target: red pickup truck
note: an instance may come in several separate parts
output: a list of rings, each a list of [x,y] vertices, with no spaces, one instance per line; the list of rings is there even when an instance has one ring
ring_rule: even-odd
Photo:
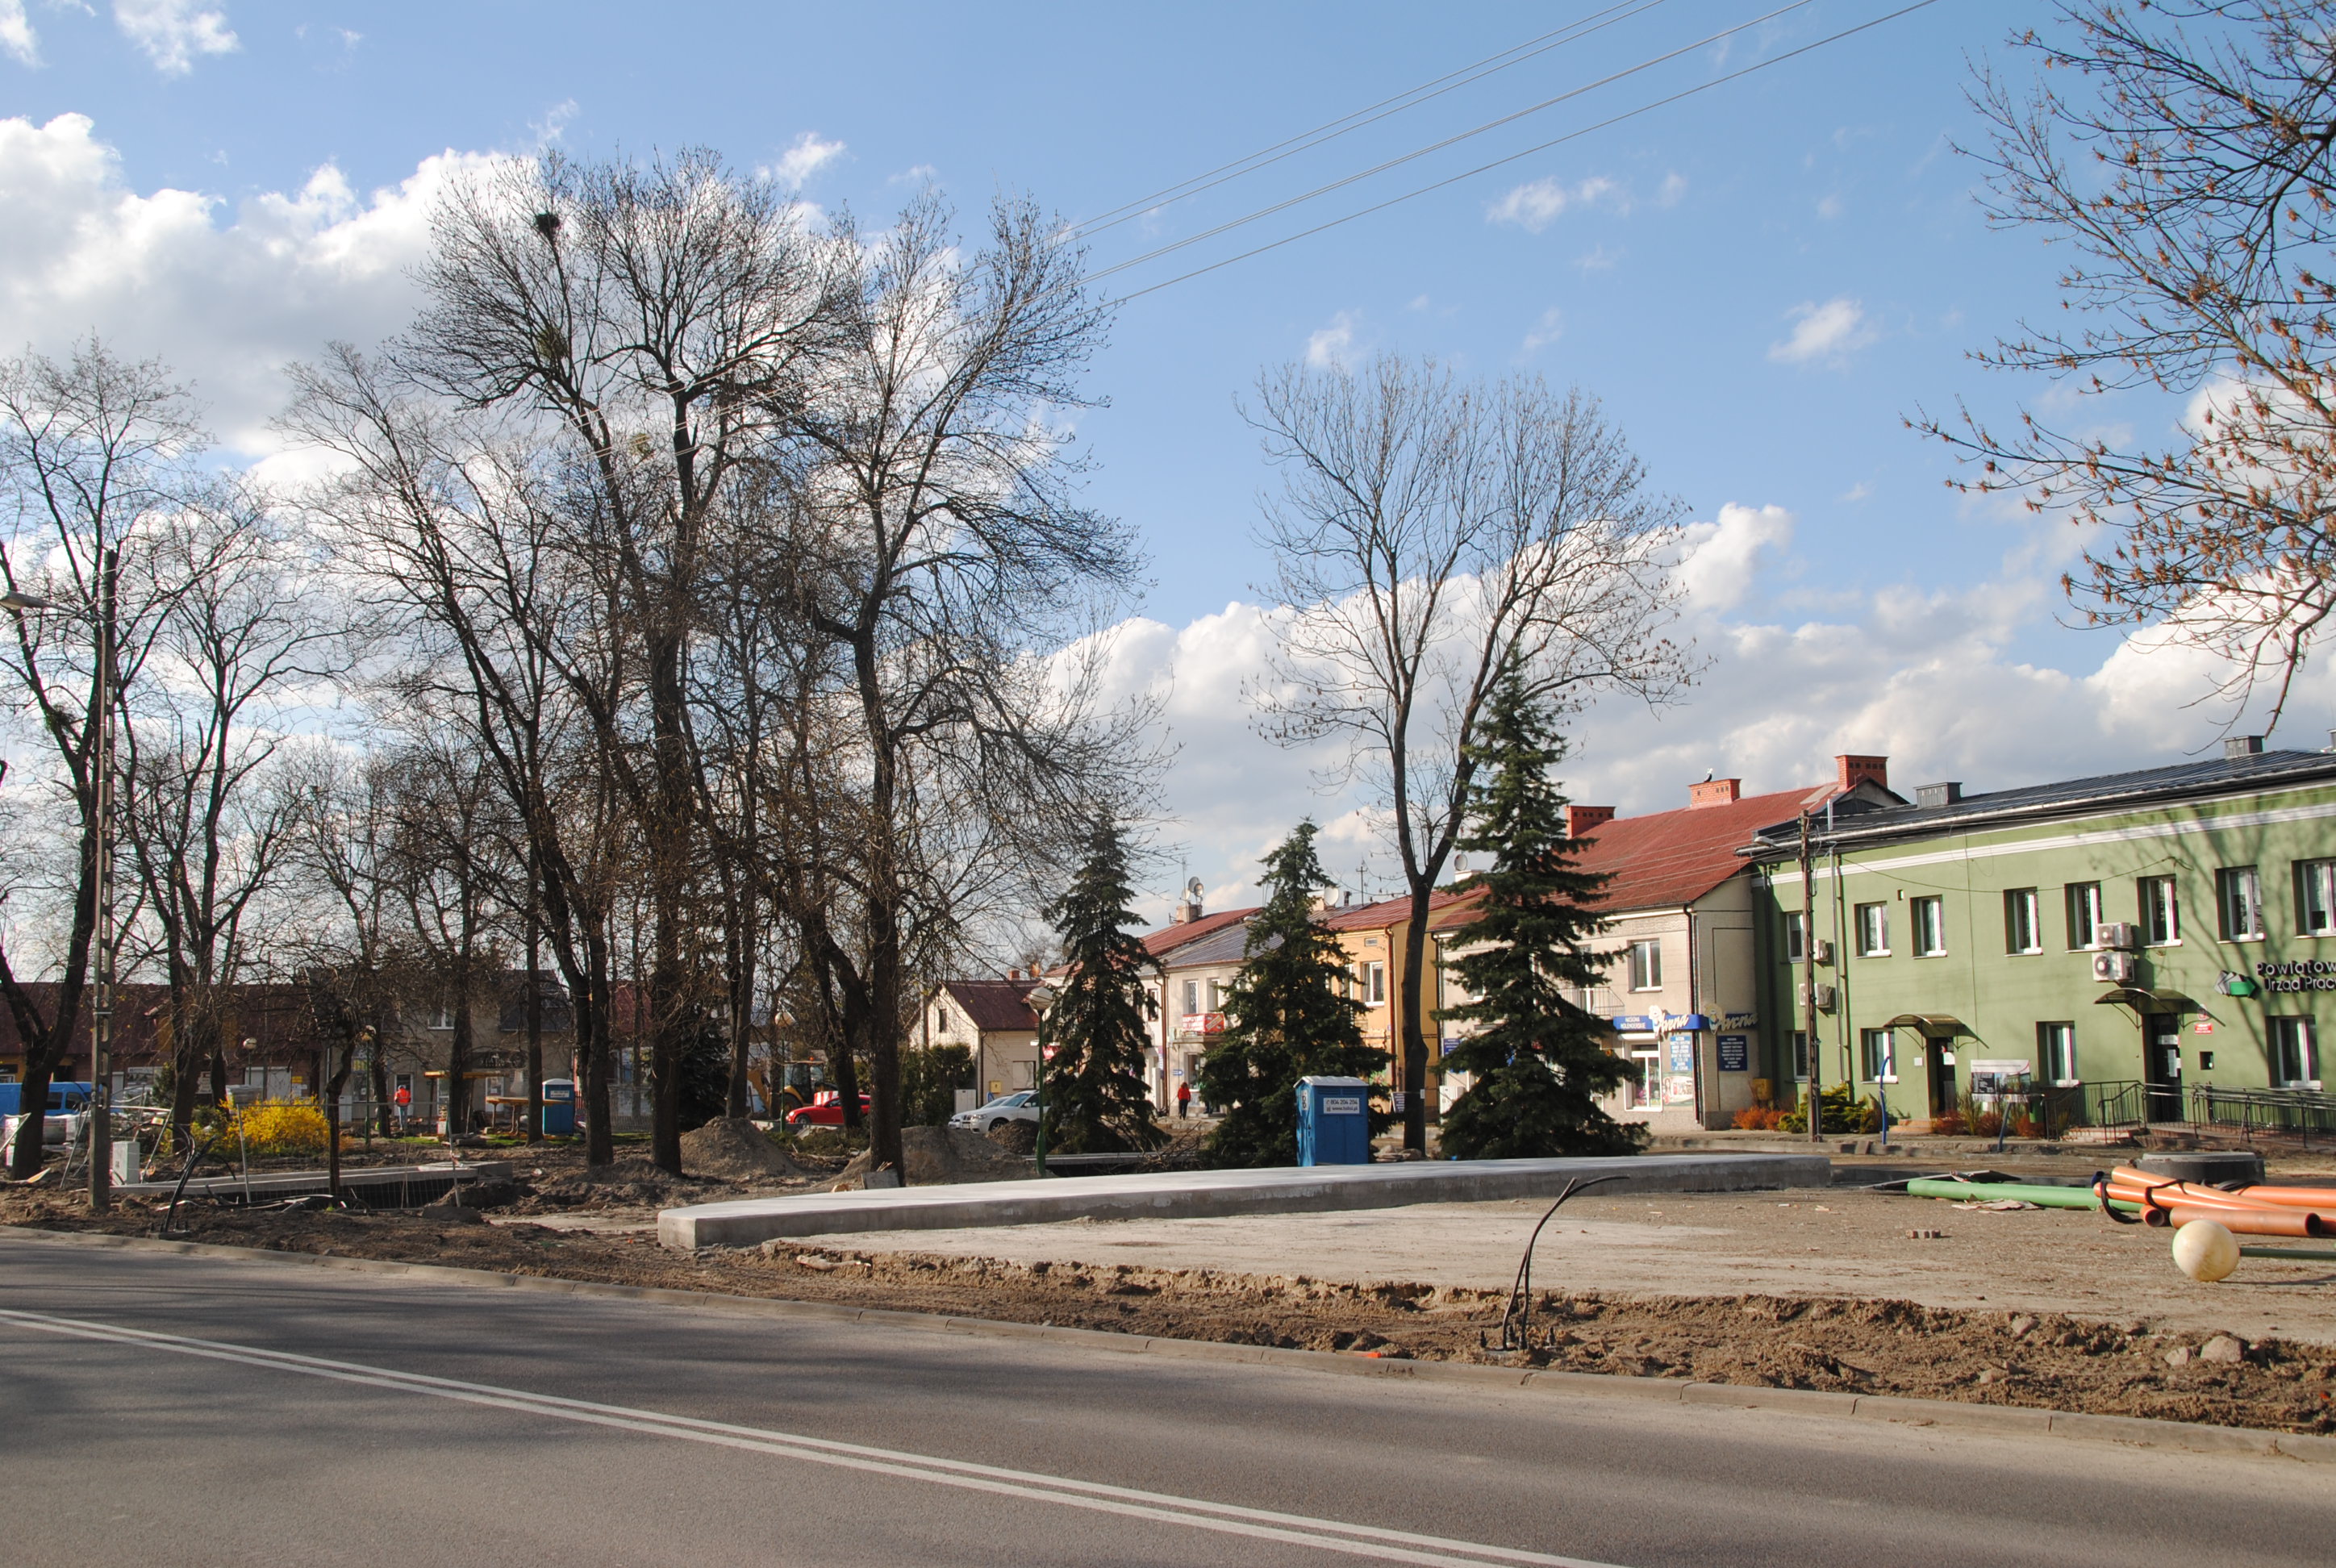
[[[844,1121],[844,1108],[840,1093],[832,1089],[817,1091],[810,1103],[788,1112],[785,1120],[790,1127],[818,1126],[842,1126]],[[865,1120],[871,1114],[871,1098],[864,1093],[859,1096],[861,1115]]]

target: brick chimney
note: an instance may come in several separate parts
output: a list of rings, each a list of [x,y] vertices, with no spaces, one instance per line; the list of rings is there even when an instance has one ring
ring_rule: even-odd
[[[1859,784],[1870,781],[1884,790],[1888,788],[1887,756],[1844,755],[1836,755],[1836,787],[1841,794],[1847,794]]]
[[[1616,816],[1616,808],[1611,806],[1570,804],[1566,807],[1567,820],[1568,837],[1582,837]]]
[[[1740,797],[1740,779],[1737,778],[1708,779],[1690,785],[1690,809],[1735,803]]]

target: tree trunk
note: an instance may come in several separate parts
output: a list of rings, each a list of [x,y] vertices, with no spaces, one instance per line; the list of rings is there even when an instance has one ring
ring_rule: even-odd
[[[529,1086],[526,1112],[525,1140],[529,1144],[540,1144],[543,1136],[543,1066],[541,988],[539,971],[540,937],[537,881],[531,874],[530,883],[526,945],[526,1070]]]
[[[1398,1029],[1402,1066],[1401,1080],[1406,1092],[1404,1120],[1404,1148],[1426,1153],[1426,1098],[1429,1052],[1422,1024],[1419,1002],[1424,981],[1432,884],[1414,884],[1405,926],[1405,949],[1398,997],[1395,998],[1400,1016]]]
[[[446,1140],[450,1144],[468,1132],[468,1067],[473,1043],[473,1012],[467,974],[457,994],[446,1070]]]

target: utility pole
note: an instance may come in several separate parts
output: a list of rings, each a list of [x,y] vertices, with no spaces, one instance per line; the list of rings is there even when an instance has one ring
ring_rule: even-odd
[[[1822,1141],[1822,1106],[1818,1062],[1814,881],[1814,865],[1810,813],[1805,808],[1799,818],[1798,861],[1804,892],[1802,940],[1802,1012],[1806,1023],[1804,1039],[1807,1077],[1807,1122],[1811,1143]]]

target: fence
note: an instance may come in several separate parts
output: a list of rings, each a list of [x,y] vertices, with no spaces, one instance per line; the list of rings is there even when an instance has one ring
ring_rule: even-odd
[[[2237,1129],[2243,1137],[2251,1139],[2258,1134],[2297,1138],[2308,1148],[2315,1136],[2336,1143],[2336,1096],[2316,1090],[2277,1088],[2234,1088],[2200,1085],[2189,1090],[2189,1120],[2195,1128]]]

